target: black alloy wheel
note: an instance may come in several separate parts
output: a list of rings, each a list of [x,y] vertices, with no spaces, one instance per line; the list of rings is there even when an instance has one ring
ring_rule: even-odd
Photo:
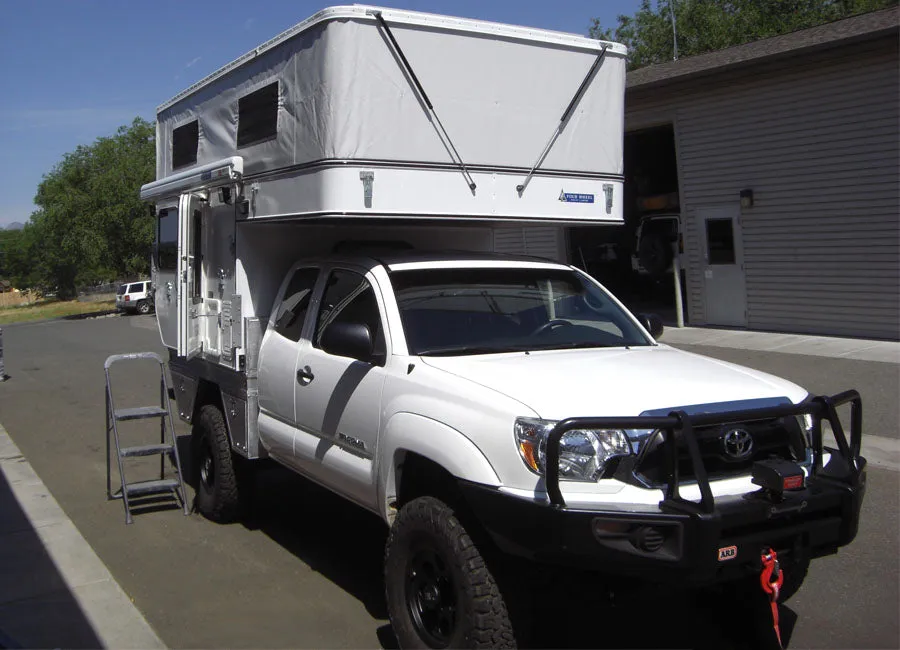
[[[452,573],[445,560],[435,548],[423,539],[417,542],[413,548],[408,564],[406,578],[406,602],[409,614],[418,634],[431,648],[447,648],[456,625],[458,600]]]

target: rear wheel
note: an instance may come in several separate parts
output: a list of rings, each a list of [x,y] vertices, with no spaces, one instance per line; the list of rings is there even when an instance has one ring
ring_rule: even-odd
[[[223,413],[216,405],[208,404],[201,408],[194,425],[192,433],[194,475],[197,481],[196,498],[196,505],[201,514],[215,522],[226,523],[237,520],[241,513],[241,503],[236,459],[232,453]]]
[[[138,303],[137,308],[138,313],[143,314],[148,314],[150,311],[150,304],[145,300],[143,300]]]
[[[430,497],[421,497],[411,501],[402,508],[391,529],[386,549],[385,576],[387,604],[394,631],[401,648],[509,648],[515,645],[509,614],[496,582],[471,538],[449,507],[437,499]]]

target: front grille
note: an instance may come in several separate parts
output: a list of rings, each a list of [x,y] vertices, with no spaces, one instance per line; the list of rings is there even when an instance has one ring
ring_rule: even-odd
[[[767,420],[699,428],[694,430],[702,460],[710,480],[726,478],[749,474],[754,462],[770,458],[778,458],[795,461],[805,459],[805,442],[798,423],[795,418],[779,418]],[[639,482],[651,487],[664,487],[668,481],[668,455],[660,433],[656,433],[647,440],[634,465],[634,473]],[[677,447],[679,480],[683,482],[696,479],[685,442],[679,440]],[[746,443],[748,437],[753,443],[745,456],[735,457],[740,450],[739,440]],[[734,431],[743,432],[731,436],[730,454],[723,439],[727,434]]]

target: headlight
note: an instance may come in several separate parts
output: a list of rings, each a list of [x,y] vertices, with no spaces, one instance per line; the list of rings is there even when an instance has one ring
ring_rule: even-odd
[[[560,440],[559,457],[559,473],[561,479],[579,481],[596,481],[602,474],[609,460],[616,457],[629,455],[632,449],[624,430],[589,429],[580,429],[566,432]],[[518,450],[527,467],[536,474],[544,476],[546,467],[546,450],[547,436],[557,422],[530,418],[518,418],[513,427]]]

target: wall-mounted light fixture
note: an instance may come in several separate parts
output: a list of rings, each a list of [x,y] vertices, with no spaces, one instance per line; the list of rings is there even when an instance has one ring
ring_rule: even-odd
[[[740,191],[739,195],[740,199],[740,204],[742,208],[751,208],[753,205],[753,189],[745,189]]]

